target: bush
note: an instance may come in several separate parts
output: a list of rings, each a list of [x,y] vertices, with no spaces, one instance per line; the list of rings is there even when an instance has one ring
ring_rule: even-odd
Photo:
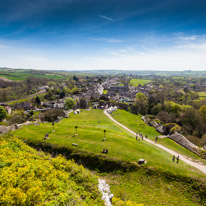
[[[59,156],[56,158],[52,158],[42,152],[38,152],[28,146],[15,137],[8,136],[5,138],[0,137],[1,146],[0,147],[1,152],[0,155],[0,205],[8,205],[12,206],[19,205],[23,206],[30,205],[32,206],[37,205],[51,206],[62,205],[97,205],[103,205],[98,188],[98,179],[87,170],[71,161],[68,161],[64,158]]]
[[[73,109],[75,102],[73,98],[67,97],[69,98],[66,98],[65,102],[65,106],[66,110]]]
[[[0,122],[7,117],[7,113],[3,106],[0,106]]]
[[[43,121],[53,122],[55,121],[59,118],[57,117],[61,117],[64,116],[64,113],[62,109],[49,109],[51,110],[47,110],[45,113],[41,113],[39,116],[42,122]]]
[[[26,121],[27,119],[27,115],[25,115],[23,110],[17,110],[13,112],[11,112],[13,113],[9,116],[8,121],[10,125],[15,124],[15,123],[20,124]]]

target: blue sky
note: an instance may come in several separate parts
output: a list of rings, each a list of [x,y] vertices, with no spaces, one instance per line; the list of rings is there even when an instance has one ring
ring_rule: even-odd
[[[91,69],[114,69],[137,70],[147,69],[150,70],[183,70],[187,69],[198,70],[206,70],[206,1],[202,0],[113,0],[0,0],[0,67],[7,67],[19,68],[52,69],[78,70]]]

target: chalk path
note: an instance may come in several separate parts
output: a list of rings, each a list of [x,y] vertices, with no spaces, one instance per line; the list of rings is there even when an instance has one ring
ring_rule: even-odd
[[[181,161],[183,161],[188,164],[198,169],[204,173],[206,174],[206,165],[204,165],[194,162],[190,160],[185,156],[181,155],[174,151],[164,146],[154,142],[154,141],[147,139],[144,138],[144,140],[155,146],[156,146],[171,154],[172,155],[178,156],[179,155]],[[104,110],[104,114],[108,116],[112,121],[126,130],[132,134],[136,136],[136,133],[131,130],[117,121],[108,114],[106,110]]]

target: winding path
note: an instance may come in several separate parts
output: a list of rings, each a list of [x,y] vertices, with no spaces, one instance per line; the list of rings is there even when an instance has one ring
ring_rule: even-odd
[[[190,165],[198,169],[204,173],[206,174],[206,165],[204,165],[194,162],[190,160],[185,156],[181,155],[174,151],[170,149],[169,149],[166,147],[148,139],[143,139],[146,141],[158,147],[171,154],[172,155],[178,156],[179,154],[180,160],[181,160]],[[132,134],[136,136],[136,133],[131,130],[117,121],[108,114],[106,110],[104,110],[104,114],[108,116],[112,121],[126,130]]]

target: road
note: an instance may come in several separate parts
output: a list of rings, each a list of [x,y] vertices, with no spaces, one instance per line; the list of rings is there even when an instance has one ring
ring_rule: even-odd
[[[160,148],[169,153],[172,155],[178,156],[179,155],[181,161],[183,161],[188,164],[198,169],[202,172],[206,174],[206,165],[203,165],[199,163],[195,162],[194,162],[187,157],[183,155],[181,155],[174,151],[164,146],[154,142],[154,141],[147,139],[144,138],[144,140],[155,146]],[[117,121],[108,114],[106,110],[104,110],[104,114],[108,116],[112,121],[126,130],[132,134],[136,136],[136,133],[131,130]]]

